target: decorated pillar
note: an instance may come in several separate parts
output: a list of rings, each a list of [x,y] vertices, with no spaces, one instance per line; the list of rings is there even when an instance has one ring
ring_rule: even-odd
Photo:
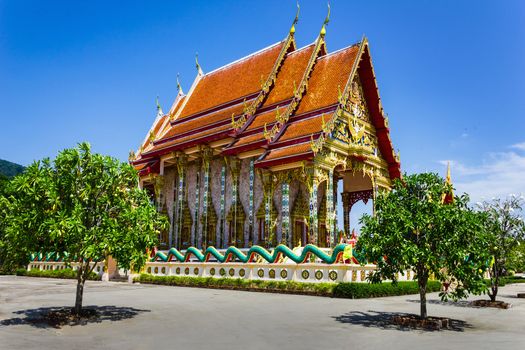
[[[159,212],[162,210],[162,206],[164,198],[163,194],[164,180],[164,176],[160,175],[157,175],[154,180],[154,187],[156,207]]]
[[[181,239],[182,224],[183,220],[184,200],[186,196],[185,185],[185,175],[187,163],[187,156],[184,154],[179,154],[177,157],[177,161],[176,163],[178,175],[178,183],[177,194],[176,207],[174,212],[178,213],[176,215],[176,221],[174,229],[175,235],[174,239],[176,243],[177,249],[181,249],[182,244]]]
[[[264,225],[263,230],[265,239],[270,247],[273,243],[275,235],[275,222],[272,222],[272,211],[273,207],[272,202],[274,190],[274,175],[269,171],[265,170],[261,170],[261,178],[263,186],[263,203],[260,205],[264,205]]]
[[[334,193],[333,189],[334,185],[333,180],[334,180],[333,175],[333,170],[330,170],[327,181],[326,198],[326,227],[327,233],[329,237],[329,246],[332,247],[334,243],[335,221],[334,198]]]
[[[333,192],[334,200],[334,223],[333,225],[334,231],[332,235],[332,238],[334,246],[338,243],[337,239],[338,239],[337,235],[338,231],[338,188],[339,182],[338,175],[334,174],[333,182],[334,184]]]
[[[199,216],[200,202],[200,167],[196,165],[196,176],[195,195],[194,199],[195,203],[194,218],[192,228],[192,246],[198,246],[200,249],[199,239],[198,234],[199,236],[199,231],[198,227],[199,219],[198,221]]]
[[[349,234],[350,229],[349,216],[351,206],[350,201],[350,192],[342,192],[343,213],[344,228],[344,232],[345,234]]]
[[[309,212],[310,234],[310,243],[317,245],[318,243],[318,204],[317,200],[318,194],[318,181],[314,178],[312,183],[309,189],[310,194],[309,205]]]
[[[236,158],[226,158],[228,162],[230,168],[232,179],[232,198],[233,216],[232,220],[233,228],[233,241],[234,245],[236,244],[238,239],[238,235],[243,235],[245,232],[238,232],[237,217],[237,206],[243,204],[239,202],[238,189],[238,184],[241,165],[240,160]]]
[[[249,168],[249,234],[248,241],[254,242],[254,236],[253,238],[254,228],[254,219],[253,221],[254,213],[254,181],[255,177],[254,170],[254,161],[253,157],[250,161]]]
[[[226,219],[225,218],[226,215],[225,210],[225,192],[226,172],[226,168],[223,162],[221,169],[221,188],[220,207],[219,232],[219,247],[225,247],[224,241],[226,241],[225,236]]]
[[[209,195],[209,179],[210,163],[212,155],[212,150],[209,148],[205,148],[202,153],[202,165],[204,176],[203,174],[204,179],[203,190],[203,209],[202,218],[203,222],[202,229],[202,242],[205,242],[201,246],[205,249],[207,245],[208,239],[208,207],[209,203],[208,199]]]
[[[282,197],[281,206],[282,220],[281,224],[282,240],[288,245],[290,245],[290,217],[289,194],[289,184],[288,180],[284,180],[281,184],[281,191]]]

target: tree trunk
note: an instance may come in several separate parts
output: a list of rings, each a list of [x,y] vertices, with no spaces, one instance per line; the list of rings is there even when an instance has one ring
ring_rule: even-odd
[[[422,319],[426,319],[427,317],[427,308],[426,293],[426,289],[428,278],[428,273],[424,268],[420,268],[418,272],[418,280],[420,299],[420,318]]]
[[[80,265],[77,271],[77,283],[76,294],[75,305],[73,310],[73,314],[80,315],[82,310],[83,294],[85,280],[83,271],[84,269],[83,263],[82,265]]]
[[[492,302],[496,301],[497,293],[498,295],[499,279],[499,273],[498,268],[496,263],[495,262],[492,268],[491,285],[491,292],[489,292],[489,296]]]

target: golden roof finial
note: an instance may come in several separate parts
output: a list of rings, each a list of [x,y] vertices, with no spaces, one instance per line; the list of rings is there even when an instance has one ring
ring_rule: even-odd
[[[162,117],[163,113],[162,109],[159,102],[159,96],[157,96],[156,99],[157,116],[157,118]]]
[[[203,72],[201,67],[198,61],[198,52],[197,52],[195,57],[196,67],[198,71],[199,76],[200,75],[203,75]]]
[[[179,95],[183,94],[182,88],[179,80],[179,73],[177,73],[177,80],[176,78],[177,84],[177,90]]]
[[[326,26],[328,25],[330,18],[330,13],[331,11],[330,4],[329,0],[327,4],[328,8],[328,12],[323,24],[322,28],[321,29],[320,35],[323,37],[325,36],[326,32]]]
[[[290,35],[293,35],[295,32],[295,26],[298,22],[299,15],[300,11],[300,6],[298,0],[297,3],[297,10],[295,18],[290,29]]]

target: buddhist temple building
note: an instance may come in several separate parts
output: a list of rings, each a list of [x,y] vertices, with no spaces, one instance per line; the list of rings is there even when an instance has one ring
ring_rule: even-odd
[[[189,91],[185,94],[178,83],[178,94],[170,110],[165,114],[158,105],[157,116],[138,151],[130,153],[130,161],[139,173],[141,186],[149,191],[157,207],[169,217],[170,229],[160,237],[160,249],[214,246],[221,249],[233,245],[240,248],[256,245],[272,247],[282,242],[290,247],[311,243],[321,247],[331,247],[339,240],[336,231],[338,186],[341,182],[345,233],[350,233],[349,216],[352,205],[359,200],[373,199],[378,191],[390,189],[393,179],[400,177],[400,162],[391,142],[388,121],[382,107],[367,39],[330,53],[325,40],[329,15],[325,20],[317,37],[311,44],[298,49],[295,39],[297,15],[285,39],[206,74],[197,62],[197,74]]]

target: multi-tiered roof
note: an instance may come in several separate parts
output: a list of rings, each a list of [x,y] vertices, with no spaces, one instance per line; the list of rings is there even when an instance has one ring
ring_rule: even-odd
[[[142,175],[158,172],[161,157],[179,151],[189,154],[196,153],[205,145],[213,148],[216,155],[235,156],[241,158],[256,157],[255,167],[269,168],[312,160],[315,155],[313,144],[321,137],[327,137],[325,123],[330,120],[344,103],[342,99],[354,80],[358,76],[377,139],[378,150],[386,162],[390,178],[400,177],[400,163],[393,150],[388,125],[381,105],[371,60],[368,41],[365,37],[361,42],[331,53],[327,51],[325,43],[326,20],[317,39],[312,44],[296,49],[295,32],[296,19],[289,33],[284,40],[206,74],[204,74],[197,62],[198,74],[188,93],[184,95],[179,85],[179,93],[169,113],[159,114],[138,153],[134,156],[133,163]]]

